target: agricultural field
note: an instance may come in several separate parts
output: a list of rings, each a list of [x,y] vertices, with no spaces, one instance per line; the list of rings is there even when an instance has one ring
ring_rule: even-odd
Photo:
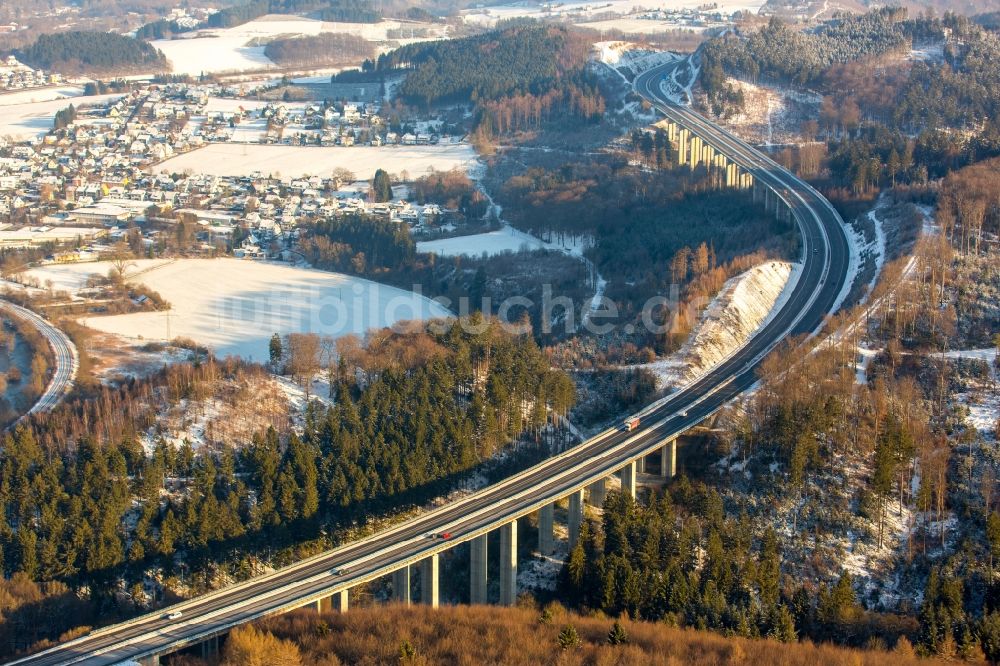
[[[411,178],[421,176],[431,171],[445,171],[459,169],[467,172],[478,168],[479,164],[472,146],[466,143],[413,146],[375,146],[332,147],[217,143],[171,158],[155,166],[155,171],[182,172],[189,169],[193,172],[221,176],[246,176],[255,172],[291,177],[328,174],[338,168],[346,168],[362,179],[370,178],[378,168],[397,175],[405,170]]]
[[[76,106],[91,104],[102,104],[122,96],[117,94],[75,97],[71,99],[63,98],[32,102],[23,100],[29,91],[15,93],[17,102],[5,103],[4,96],[0,96],[0,136],[9,136],[19,140],[31,139],[42,136],[52,129],[55,114],[72,103]],[[42,98],[46,97],[43,90],[29,92]]]
[[[447,26],[392,20],[386,20],[373,24],[328,22],[296,16],[268,15],[238,26],[226,29],[199,30],[188,37],[171,40],[157,40],[150,43],[165,54],[174,73],[196,75],[203,73],[231,73],[276,69],[277,65],[264,54],[266,44],[271,40],[332,33],[353,35],[371,41],[383,51],[408,43],[445,37]],[[417,37],[429,33],[434,37]]]
[[[185,337],[210,348],[219,357],[232,355],[259,362],[268,359],[268,341],[274,333],[309,332],[336,337],[351,334],[363,335],[368,329],[390,326],[399,321],[450,316],[447,310],[431,300],[408,291],[341,274],[294,267],[288,265],[227,258],[219,259],[138,260],[126,275],[159,293],[172,306],[169,311],[106,316],[90,316],[80,321],[88,327],[134,340],[164,341]],[[107,261],[84,264],[54,265],[29,271],[41,284],[72,293],[83,288],[90,274],[106,275],[111,267]]]

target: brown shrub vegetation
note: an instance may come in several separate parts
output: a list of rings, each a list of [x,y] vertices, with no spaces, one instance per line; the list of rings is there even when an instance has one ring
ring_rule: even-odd
[[[303,664],[384,664],[389,663],[472,664],[651,664],[689,665],[752,664],[760,666],[908,665],[927,662],[916,658],[910,648],[892,652],[879,650],[864,651],[809,643],[784,644],[774,641],[724,637],[716,633],[676,628],[661,624],[620,619],[628,641],[621,645],[609,645],[608,634],[615,622],[607,617],[582,617],[556,606],[541,614],[534,608],[501,608],[485,606],[466,606],[442,608],[383,606],[353,609],[347,614],[328,613],[320,614],[304,610],[263,621],[257,627],[281,640],[298,644]],[[558,636],[568,624],[579,634],[580,645],[576,648],[561,649]]]

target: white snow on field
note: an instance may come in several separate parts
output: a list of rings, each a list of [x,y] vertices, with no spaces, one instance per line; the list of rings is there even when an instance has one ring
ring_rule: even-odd
[[[73,85],[62,85],[27,89],[0,93],[0,106],[27,104],[83,96],[83,86]]]
[[[658,387],[683,384],[694,380],[728,357],[741,346],[762,326],[768,322],[791,290],[785,288],[795,283],[792,263],[771,261],[755,267],[727,281],[723,288],[704,311],[688,339],[678,352],[665,359],[658,360],[644,366],[656,374]]]
[[[179,337],[189,338],[212,349],[218,356],[235,355],[258,361],[268,359],[268,343],[272,333],[309,332],[336,337],[352,333],[362,335],[369,329],[393,325],[398,321],[450,316],[449,312],[437,303],[412,292],[341,274],[271,263],[225,258],[219,259],[142,260],[127,274],[163,296],[173,307],[169,312],[148,312],[120,315],[86,317],[80,322],[97,330],[137,339],[167,340]],[[82,286],[88,274],[107,274],[110,266],[106,261],[87,264],[55,265],[29,271],[43,282],[47,279],[71,289],[73,285]]]
[[[403,37],[391,41],[402,44],[447,36],[447,25],[386,20],[371,24],[328,22],[296,16],[280,15],[267,15],[244,24],[225,29],[202,29],[180,39],[152,41],[152,45],[162,51],[170,62],[173,72],[194,75],[210,72],[237,72],[274,69],[279,67],[264,54],[265,44],[276,39],[318,35],[322,33],[352,34],[374,42],[389,42],[389,31],[402,30]],[[429,32],[431,37],[418,37],[425,32]],[[406,30],[411,30],[412,37],[406,37]]]
[[[32,103],[20,103],[5,105],[0,104],[0,137],[9,135],[18,139],[29,139],[43,135],[52,129],[55,114],[66,107],[71,103],[78,107],[90,104],[104,104],[110,100],[116,100],[122,96],[118,94],[112,94],[73,98],[73,100],[57,99]]]
[[[203,148],[168,159],[155,167],[156,171],[179,172],[189,169],[197,173],[221,176],[247,176],[254,172],[291,177],[328,174],[338,167],[348,168],[362,178],[370,177],[379,168],[396,175],[405,170],[414,179],[431,171],[470,170],[477,166],[476,154],[470,144],[460,143],[418,146],[375,146],[333,147],[213,143]]]
[[[112,268],[111,262],[96,262],[60,264],[52,264],[30,269],[24,272],[26,276],[37,279],[39,284],[47,287],[51,284],[52,291],[65,291],[72,295],[85,287],[88,279],[94,276],[106,277]],[[142,271],[150,271],[169,264],[171,260],[158,259],[156,260],[140,260],[133,263],[136,265],[126,270],[126,276],[133,276]]]
[[[509,226],[505,226],[500,229],[484,233],[427,241],[417,242],[417,248],[419,252],[435,253],[441,256],[456,256],[461,255],[478,257],[484,255],[491,256],[508,252],[517,252],[523,250],[552,249],[564,249],[563,247],[552,243],[546,243],[534,236]]]

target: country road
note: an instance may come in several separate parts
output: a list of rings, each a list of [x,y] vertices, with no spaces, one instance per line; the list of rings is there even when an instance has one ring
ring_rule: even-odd
[[[65,333],[48,322],[45,318],[30,310],[7,301],[0,300],[0,308],[33,324],[45,338],[53,351],[55,367],[50,381],[37,401],[17,422],[32,414],[50,410],[56,406],[73,385],[79,366],[78,351],[73,343]]]

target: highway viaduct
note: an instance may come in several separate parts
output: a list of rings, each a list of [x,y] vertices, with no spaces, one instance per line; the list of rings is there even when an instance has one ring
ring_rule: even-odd
[[[706,166],[724,186],[751,189],[776,217],[796,222],[802,234],[802,269],[786,287],[787,296],[770,319],[739,349],[707,373],[640,412],[640,425],[633,431],[613,428],[496,484],[416,516],[372,536],[253,579],[184,602],[164,610],[100,629],[12,663],[28,666],[67,664],[103,666],[129,660],[158,665],[160,657],[199,643],[207,653],[217,649],[220,640],[231,628],[257,619],[303,607],[349,609],[353,588],[388,575],[397,601],[411,604],[415,578],[419,577],[420,601],[435,607],[439,602],[441,554],[463,542],[470,545],[470,602],[487,603],[488,535],[499,532],[499,604],[516,603],[519,525],[537,513],[539,551],[552,553],[556,502],[568,501],[567,524],[570,545],[578,540],[586,500],[597,506],[603,502],[608,478],[617,476],[624,492],[635,495],[638,475],[649,456],[657,456],[659,476],[669,479],[677,468],[677,436],[699,423],[756,383],[755,367],[786,337],[814,333],[837,305],[847,277],[849,252],[841,218],[818,192],[752,148],[690,110],[666,104],[658,81],[665,79],[661,68],[636,77],[635,88],[668,117],[662,125],[673,143],[676,163],[694,168]]]

